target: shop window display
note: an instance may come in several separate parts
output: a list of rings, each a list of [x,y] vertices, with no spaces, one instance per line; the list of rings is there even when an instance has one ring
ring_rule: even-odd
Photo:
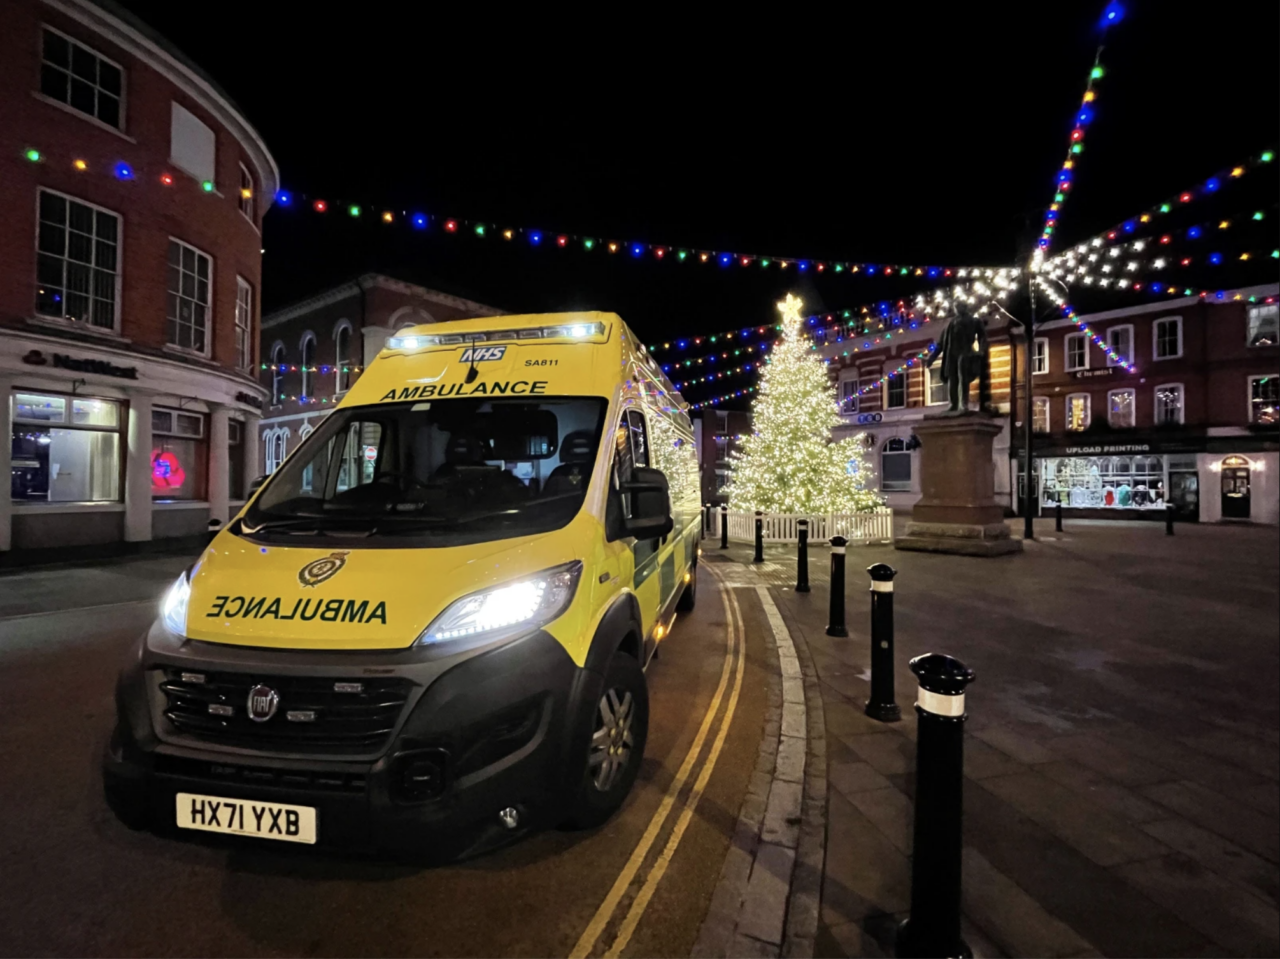
[[[1060,503],[1063,507],[1095,509],[1126,509],[1165,508],[1165,464],[1162,456],[1133,456],[1049,458],[1041,461],[1042,491],[1042,504],[1047,507]]]
[[[121,410],[117,401],[20,392],[13,395],[13,424],[11,432],[11,498],[17,502],[110,502],[119,500],[121,464],[120,439]]]

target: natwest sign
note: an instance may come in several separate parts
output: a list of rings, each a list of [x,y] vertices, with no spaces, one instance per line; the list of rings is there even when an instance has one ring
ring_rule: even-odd
[[[29,365],[38,366],[52,365],[54,367],[84,373],[91,373],[118,378],[138,379],[138,367],[123,367],[104,360],[73,357],[65,354],[53,353],[47,356],[42,351],[33,349],[23,356],[23,362]]]

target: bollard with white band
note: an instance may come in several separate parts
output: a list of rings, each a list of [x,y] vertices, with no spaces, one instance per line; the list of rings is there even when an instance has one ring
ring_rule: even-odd
[[[897,957],[972,957],[972,952],[961,936],[962,796],[963,786],[963,733],[965,717],[965,687],[975,679],[974,671],[953,657],[930,653],[911,659],[910,666],[920,685],[916,707],[918,723],[910,917],[899,927],[896,945]]]
[[[900,709],[895,700],[893,599],[895,570],[885,563],[876,563],[867,569],[871,582],[871,694],[865,708],[866,715],[883,722],[895,722],[901,719]]]
[[[702,511],[702,525],[700,539],[704,539],[710,526],[712,504],[704,504]]]
[[[727,505],[721,505],[719,514],[721,538],[720,549],[729,549],[728,538],[728,509]]]
[[[797,523],[798,552],[797,559],[797,583],[794,591],[800,593],[806,593],[810,591],[808,571],[808,527],[809,523],[807,519],[799,519]]]
[[[840,637],[848,637],[848,632],[845,625],[845,568],[847,540],[839,535],[830,539],[831,549],[831,569],[829,625],[826,630],[827,636]]]
[[[763,550],[763,512],[758,510],[755,514],[754,541],[754,550],[753,563],[761,563],[764,561]]]

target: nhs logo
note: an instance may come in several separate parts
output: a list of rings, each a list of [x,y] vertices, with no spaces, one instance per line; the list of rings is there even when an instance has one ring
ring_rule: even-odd
[[[466,363],[500,360],[505,354],[506,346],[487,346],[485,347],[468,347],[461,353],[460,362]]]

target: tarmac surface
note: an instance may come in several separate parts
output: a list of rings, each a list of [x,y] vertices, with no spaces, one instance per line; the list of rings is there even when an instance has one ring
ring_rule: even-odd
[[[710,901],[759,749],[768,680],[759,606],[744,607],[745,659],[735,713],[724,695],[682,790],[670,791],[707,714],[734,652],[723,597],[710,575],[701,577],[698,607],[680,618],[648,670],[652,722],[641,776],[622,811],[604,826],[587,832],[546,831],[486,856],[445,867],[419,868],[268,845],[264,840],[187,841],[131,831],[115,820],[103,801],[98,763],[114,718],[113,689],[117,669],[131,644],[155,614],[157,598],[188,560],[165,557],[0,575],[0,822],[0,955],[566,955],[577,947],[587,954],[689,955]],[[612,911],[600,909],[665,802],[670,808]],[[674,852],[654,877],[658,853],[669,852],[673,826],[691,801],[694,781],[711,761],[715,765]],[[653,896],[637,908],[636,894],[647,880]],[[721,751],[713,753],[718,729],[729,722]],[[583,946],[583,932],[594,922],[600,935]],[[634,930],[618,938],[627,917]]]

